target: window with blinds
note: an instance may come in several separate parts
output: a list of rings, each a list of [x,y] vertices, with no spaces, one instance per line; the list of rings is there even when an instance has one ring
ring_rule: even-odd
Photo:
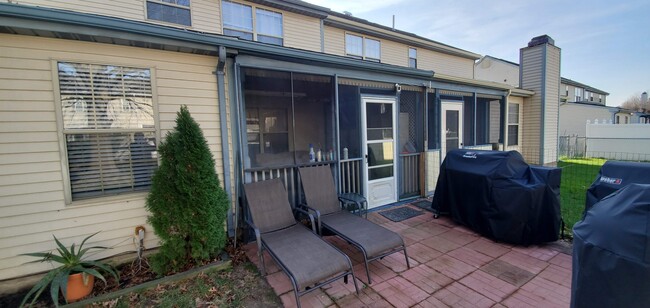
[[[187,26],[191,26],[191,19],[190,0],[149,0],[146,2],[147,14],[148,19],[172,23]]]
[[[151,184],[151,177],[157,166],[156,137],[156,129],[153,114],[153,102],[150,69],[115,66],[58,62],[58,72],[62,115],[72,200],[130,192],[148,190]]]
[[[246,40],[253,40],[265,43],[283,46],[283,23],[282,14],[264,9],[225,0],[222,1],[223,31],[224,35],[237,37]]]

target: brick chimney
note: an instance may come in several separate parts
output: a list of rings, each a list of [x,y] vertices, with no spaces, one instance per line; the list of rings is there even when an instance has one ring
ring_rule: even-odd
[[[547,35],[532,38],[526,47],[520,49],[520,88],[535,91],[533,96],[524,100],[523,125],[523,144],[522,153],[529,162],[536,162],[542,164],[557,162],[559,108],[560,80],[560,66],[561,52],[560,48],[556,47],[553,39]]]

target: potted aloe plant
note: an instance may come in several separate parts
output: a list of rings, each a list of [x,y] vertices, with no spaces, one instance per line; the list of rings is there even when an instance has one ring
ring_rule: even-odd
[[[51,252],[42,252],[22,254],[28,256],[37,257],[41,260],[36,260],[28,263],[41,262],[53,262],[61,265],[47,273],[27,294],[21,304],[21,308],[33,294],[33,299],[29,305],[33,305],[40,295],[49,285],[52,301],[58,308],[59,300],[59,289],[67,302],[76,301],[88,295],[92,290],[95,276],[106,283],[105,277],[96,269],[102,270],[113,275],[118,280],[120,280],[116,271],[111,265],[96,261],[84,260],[84,255],[91,250],[109,249],[102,246],[83,247],[87,240],[98,233],[98,232],[85,238],[80,245],[76,248],[74,242],[68,250],[55,236],[53,236],[58,248],[57,247],[58,255]]]

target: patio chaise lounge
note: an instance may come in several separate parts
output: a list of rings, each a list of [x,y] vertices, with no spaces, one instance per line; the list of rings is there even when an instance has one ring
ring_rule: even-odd
[[[357,294],[358,290],[350,259],[338,249],[315,234],[313,216],[305,211],[297,209],[309,216],[312,223],[312,231],[296,221],[292,212],[283,183],[279,179],[275,179],[249,184],[244,184],[244,188],[252,221],[246,221],[254,230],[258,247],[258,252],[262,269],[262,275],[266,275],[262,250],[266,249],[278,265],[290,279],[293,286],[297,306],[300,307],[299,297],[320,287],[341,278],[347,283],[347,276],[351,274]]]
[[[306,201],[302,206],[316,213],[318,233],[322,235],[322,227],[342,238],[362,251],[369,285],[371,280],[368,264],[371,261],[382,258],[393,253],[404,251],[407,267],[410,268],[408,257],[403,239],[398,234],[368,220],[342,209],[340,205],[334,185],[333,177],[329,166],[319,166],[315,167],[304,167],[299,169],[301,179]]]

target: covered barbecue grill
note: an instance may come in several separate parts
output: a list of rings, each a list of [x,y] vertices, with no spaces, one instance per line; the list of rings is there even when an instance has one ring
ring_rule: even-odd
[[[595,180],[587,191],[585,211],[589,210],[593,205],[608,195],[631,183],[650,184],[650,163],[627,162],[615,161],[607,161],[601,168],[598,175]]]
[[[591,207],[586,213],[583,220],[575,224],[573,231],[573,266],[571,307],[650,307],[650,184],[630,184],[613,194],[609,195]]]
[[[464,225],[483,235],[502,242],[526,245],[557,240],[561,221],[559,192],[561,173],[560,168],[534,167],[529,166],[518,152],[484,151],[459,149],[448,152],[442,165],[432,204],[435,217],[441,214],[449,213],[454,221]]]

